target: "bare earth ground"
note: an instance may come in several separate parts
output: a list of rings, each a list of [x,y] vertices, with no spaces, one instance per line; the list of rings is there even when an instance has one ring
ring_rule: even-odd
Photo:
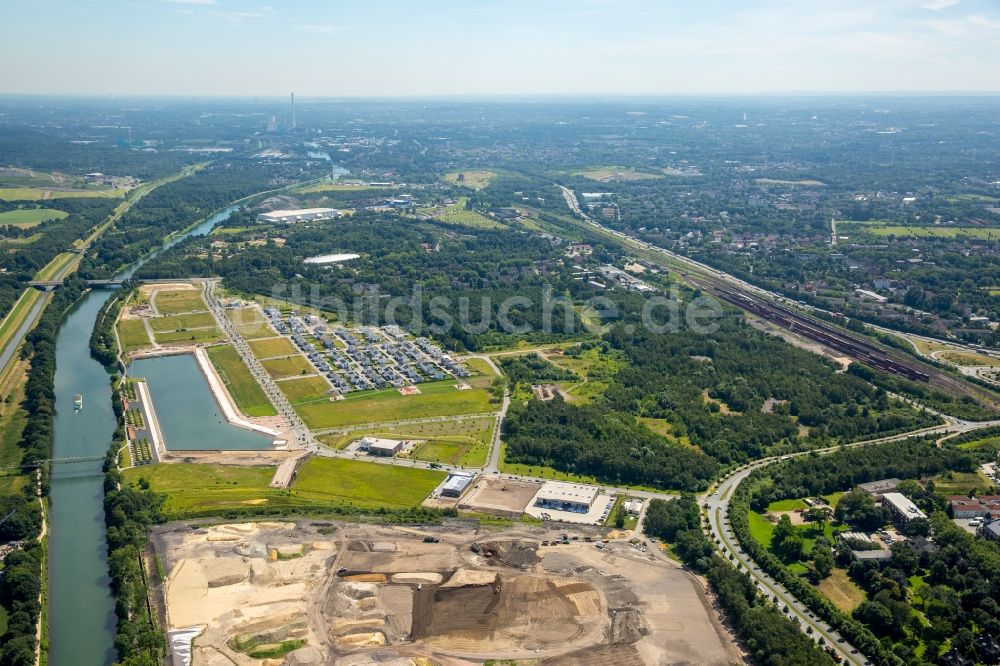
[[[164,589],[168,630],[196,627],[203,631],[194,641],[194,664],[260,664],[246,644],[270,647],[291,640],[305,640],[305,645],[267,664],[438,664],[477,664],[489,659],[521,659],[536,664],[598,664],[635,665],[740,663],[739,653],[718,627],[695,579],[675,566],[614,540],[600,549],[583,540],[552,546],[540,546],[541,541],[556,539],[558,534],[542,527],[485,533],[465,520],[442,527],[413,528],[303,521],[297,524],[269,522],[209,526],[174,524],[156,529],[152,540],[168,574]]]

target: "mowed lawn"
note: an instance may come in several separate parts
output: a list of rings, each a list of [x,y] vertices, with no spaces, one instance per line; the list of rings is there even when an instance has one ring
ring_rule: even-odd
[[[315,374],[315,369],[300,355],[295,355],[269,359],[261,362],[266,371],[276,379],[288,377],[292,377],[304,374]]]
[[[151,342],[148,335],[144,324],[141,319],[123,319],[118,321],[118,333],[123,352],[127,353],[143,347],[151,346]]]
[[[236,351],[230,344],[207,348],[207,355],[242,413],[251,417],[276,415],[277,412]]]
[[[277,337],[275,338],[266,338],[251,340],[248,344],[256,357],[261,359],[296,354],[298,351],[294,344],[287,338],[283,337]]]
[[[326,380],[315,375],[305,377],[290,379],[277,383],[279,388],[293,405],[299,403],[313,401],[323,398],[333,388]]]
[[[211,313],[205,312],[200,313],[182,314],[152,318],[150,320],[150,325],[154,332],[174,331],[194,329],[202,328],[215,327],[215,320]]]
[[[309,428],[316,430],[351,425],[432,417],[493,412],[497,409],[489,403],[489,394],[483,389],[472,389],[460,391],[455,388],[455,379],[419,384],[420,394],[404,396],[396,389],[347,394],[344,399],[336,402],[324,401],[297,405],[296,410]]]
[[[144,477],[154,491],[168,494],[163,510],[171,519],[215,513],[229,509],[246,509],[256,506],[299,508],[305,511],[347,505],[363,508],[404,508],[418,506],[447,475],[443,472],[413,469],[349,460],[314,458],[304,464],[293,486],[287,490],[270,488],[268,484],[273,476],[275,467],[258,467],[200,464],[160,464],[133,468],[122,472],[125,483],[135,483]]]
[[[310,458],[302,467],[291,489],[293,496],[334,504],[349,504],[366,508],[388,507],[403,508],[418,506],[448,474],[439,471],[407,468],[390,465],[332,458]]]
[[[12,225],[21,228],[30,228],[36,226],[42,222],[57,219],[62,219],[68,216],[67,212],[59,210],[43,208],[35,209],[21,209],[0,213],[0,225]]]
[[[154,303],[157,309],[161,314],[168,315],[184,312],[201,311],[206,311],[207,307],[202,297],[201,289],[177,289],[175,290],[159,290],[155,292]]]

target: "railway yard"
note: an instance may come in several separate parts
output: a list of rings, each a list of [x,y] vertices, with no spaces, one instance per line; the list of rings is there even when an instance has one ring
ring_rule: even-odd
[[[674,564],[624,541],[603,543],[598,528],[584,528],[565,536],[541,527],[483,533],[473,520],[441,526],[415,528],[308,522],[232,524],[207,527],[175,524],[155,529],[152,540],[166,573],[164,592],[166,624],[176,651],[190,650],[195,664],[257,664],[261,653],[280,655],[290,664],[468,664],[490,659],[531,659],[531,663],[572,664],[618,663],[626,665],[673,663],[726,664],[741,660],[730,639],[717,624],[697,581]]]

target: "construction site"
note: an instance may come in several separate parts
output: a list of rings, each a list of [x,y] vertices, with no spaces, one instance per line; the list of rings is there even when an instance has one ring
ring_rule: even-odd
[[[484,532],[475,521],[458,520],[444,526],[400,527],[322,522],[265,522],[206,526],[173,524],[156,529],[151,540],[166,573],[161,598],[174,664],[236,664],[459,665],[502,659],[534,664],[730,664],[742,659],[717,621],[696,579],[656,552],[647,554],[628,541],[609,541],[594,530],[560,534],[542,527]]]

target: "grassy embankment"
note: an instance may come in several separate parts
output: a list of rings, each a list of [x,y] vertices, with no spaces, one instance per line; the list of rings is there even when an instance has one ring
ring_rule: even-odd
[[[209,358],[233,399],[242,413],[247,416],[253,417],[270,416],[276,415],[277,411],[269,401],[263,390],[254,378],[235,349],[229,344],[210,347],[206,350]]]

